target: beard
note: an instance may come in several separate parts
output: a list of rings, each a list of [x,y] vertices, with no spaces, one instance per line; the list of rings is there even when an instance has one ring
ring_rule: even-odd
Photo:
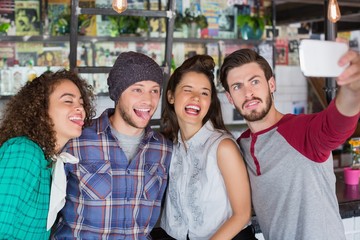
[[[136,122],[132,120],[130,114],[128,114],[124,108],[119,105],[118,107],[120,115],[125,122],[129,125],[135,128],[142,129],[146,128],[145,127],[139,126],[135,123]]]
[[[241,107],[235,107],[244,118],[245,120],[249,122],[253,122],[261,120],[267,115],[270,110],[273,103],[273,102],[270,91],[269,93],[265,100],[265,108],[258,112],[256,110],[252,110],[250,113],[246,114],[239,108]],[[252,98],[258,100],[261,102],[264,102],[259,98]],[[245,104],[244,102],[243,106]]]

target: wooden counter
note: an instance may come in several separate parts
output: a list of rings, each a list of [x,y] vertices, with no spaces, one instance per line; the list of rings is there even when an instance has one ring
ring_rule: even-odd
[[[348,185],[344,183],[343,171],[336,173],[337,180],[336,185],[336,194],[338,199],[341,217],[344,218],[348,218],[353,217],[360,216],[360,185]]]

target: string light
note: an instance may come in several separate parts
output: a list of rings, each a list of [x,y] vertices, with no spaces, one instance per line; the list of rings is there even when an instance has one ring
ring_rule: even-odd
[[[113,0],[112,3],[112,7],[117,13],[121,13],[125,11],[127,8],[127,0]]]
[[[337,0],[330,0],[328,6],[328,20],[332,22],[333,23],[335,23],[340,19],[341,15],[339,7]]]

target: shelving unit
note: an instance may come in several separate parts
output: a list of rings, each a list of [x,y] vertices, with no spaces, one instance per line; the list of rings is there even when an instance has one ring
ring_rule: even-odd
[[[261,44],[262,40],[221,39],[213,38],[173,38],[176,13],[175,12],[175,0],[168,0],[168,2],[165,10],[150,10],[128,9],[120,15],[128,16],[139,16],[161,18],[166,18],[166,37],[130,36],[108,37],[110,36],[78,36],[78,27],[79,15],[85,14],[90,15],[101,15],[116,16],[120,14],[116,12],[111,8],[83,8],[79,7],[80,0],[71,0],[71,7],[70,36],[0,36],[0,42],[23,42],[27,43],[31,42],[54,43],[62,43],[66,42],[70,44],[69,63],[69,68],[79,73],[108,73],[112,67],[108,66],[95,66],[95,60],[96,56],[95,49],[95,44],[103,42],[144,42],[165,43],[163,67],[167,80],[170,74],[170,67],[172,55],[173,43],[193,43],[206,44],[210,43],[239,44],[251,44],[255,46]],[[79,42],[90,43],[92,50],[92,66],[77,66],[77,59],[78,55],[77,48]]]
[[[80,73],[106,73],[110,71],[111,67],[79,67],[76,65],[77,59],[77,45],[79,40],[78,33],[78,17],[80,14],[97,15],[120,15],[116,12],[110,8],[79,8],[79,0],[72,0],[71,5],[71,15],[70,38],[70,54],[69,59],[70,65],[70,69]],[[140,16],[151,17],[166,18],[166,35],[165,39],[158,38],[155,42],[165,40],[165,64],[163,67],[167,80],[170,74],[170,69],[171,57],[173,41],[173,36],[175,16],[175,0],[168,0],[167,8],[166,11],[144,10],[129,9],[122,13],[121,15],[128,16]],[[136,41],[147,41],[151,38],[143,37],[121,37],[117,38],[103,37],[87,37],[88,41],[94,42],[95,41]],[[165,87],[168,81],[164,81],[164,85]],[[79,38],[84,40],[86,38]]]
[[[201,44],[206,49],[206,44],[218,44],[219,65],[223,54],[220,45],[236,45],[249,44],[255,46],[259,45],[265,42],[273,45],[273,41],[265,40],[249,40],[233,39],[211,38],[174,38],[174,29],[176,13],[175,12],[175,0],[168,0],[167,7],[163,10],[146,10],[128,9],[120,15],[126,16],[140,16],[152,18],[166,18],[166,26],[165,37],[150,37],[150,31],[144,36],[126,36],[121,35],[117,37],[103,36],[84,36],[78,34],[78,25],[79,15],[85,14],[88,15],[98,15],[117,16],[119,14],[111,8],[83,8],[79,7],[80,0],[71,0],[71,7],[70,34],[66,36],[0,36],[0,42],[19,42],[30,43],[34,42],[51,43],[68,43],[70,47],[69,58],[69,67],[76,72],[83,74],[107,74],[110,70],[112,66],[96,66],[95,60],[97,44],[109,42],[127,42],[142,43],[146,42],[161,43],[165,43],[164,55],[162,67],[165,75],[163,85],[164,89],[170,76],[170,67],[174,44],[180,43]],[[78,66],[78,48],[80,43],[85,44],[92,50],[92,53],[90,66]],[[242,124],[237,122],[232,124],[235,126]],[[151,122],[158,123],[158,118]],[[101,92],[99,95],[106,94]],[[2,96],[1,99],[7,99]],[[164,94],[161,96],[164,98]]]
[[[34,42],[53,43],[61,43],[68,42],[69,40],[69,36],[57,36],[53,37],[43,36],[0,36],[0,42]]]
[[[117,37],[103,36],[78,36],[78,42],[91,42],[95,43],[100,42],[114,41],[121,42],[131,42],[129,41],[138,42],[150,41],[153,42],[164,42],[164,38],[147,37],[139,36],[134,37],[132,36],[121,36]],[[49,37],[45,36],[0,36],[0,42],[42,42],[47,43],[57,42],[62,43],[70,41],[70,36],[53,36]],[[211,38],[172,38],[172,43],[217,43],[221,41],[227,44],[240,44],[247,43],[257,45],[266,40],[249,40],[233,39]]]

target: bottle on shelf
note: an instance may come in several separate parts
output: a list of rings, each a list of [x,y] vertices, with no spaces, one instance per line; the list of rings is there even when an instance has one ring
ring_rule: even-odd
[[[53,72],[49,69],[52,67],[48,66],[47,65],[47,70],[43,73],[46,74],[52,74]]]
[[[14,66],[12,70],[13,75],[13,79],[14,83],[13,86],[13,90],[14,94],[17,93],[24,84],[23,77],[23,73],[19,66],[19,61],[15,59],[14,62]]]
[[[11,78],[11,71],[8,66],[6,57],[3,60],[3,68],[1,71],[1,78],[0,91],[0,95],[7,96],[12,95],[13,93],[13,82]]]
[[[113,65],[112,60],[110,56],[110,51],[111,50],[107,49],[105,51],[105,66],[111,66]]]
[[[33,67],[33,63],[32,60],[29,60],[28,63],[29,68],[27,72],[27,81],[31,82],[31,81],[37,77],[37,73],[34,69]]]
[[[172,53],[171,64],[171,70],[170,72],[172,75],[175,70],[176,68],[175,59],[174,61],[174,56]]]

